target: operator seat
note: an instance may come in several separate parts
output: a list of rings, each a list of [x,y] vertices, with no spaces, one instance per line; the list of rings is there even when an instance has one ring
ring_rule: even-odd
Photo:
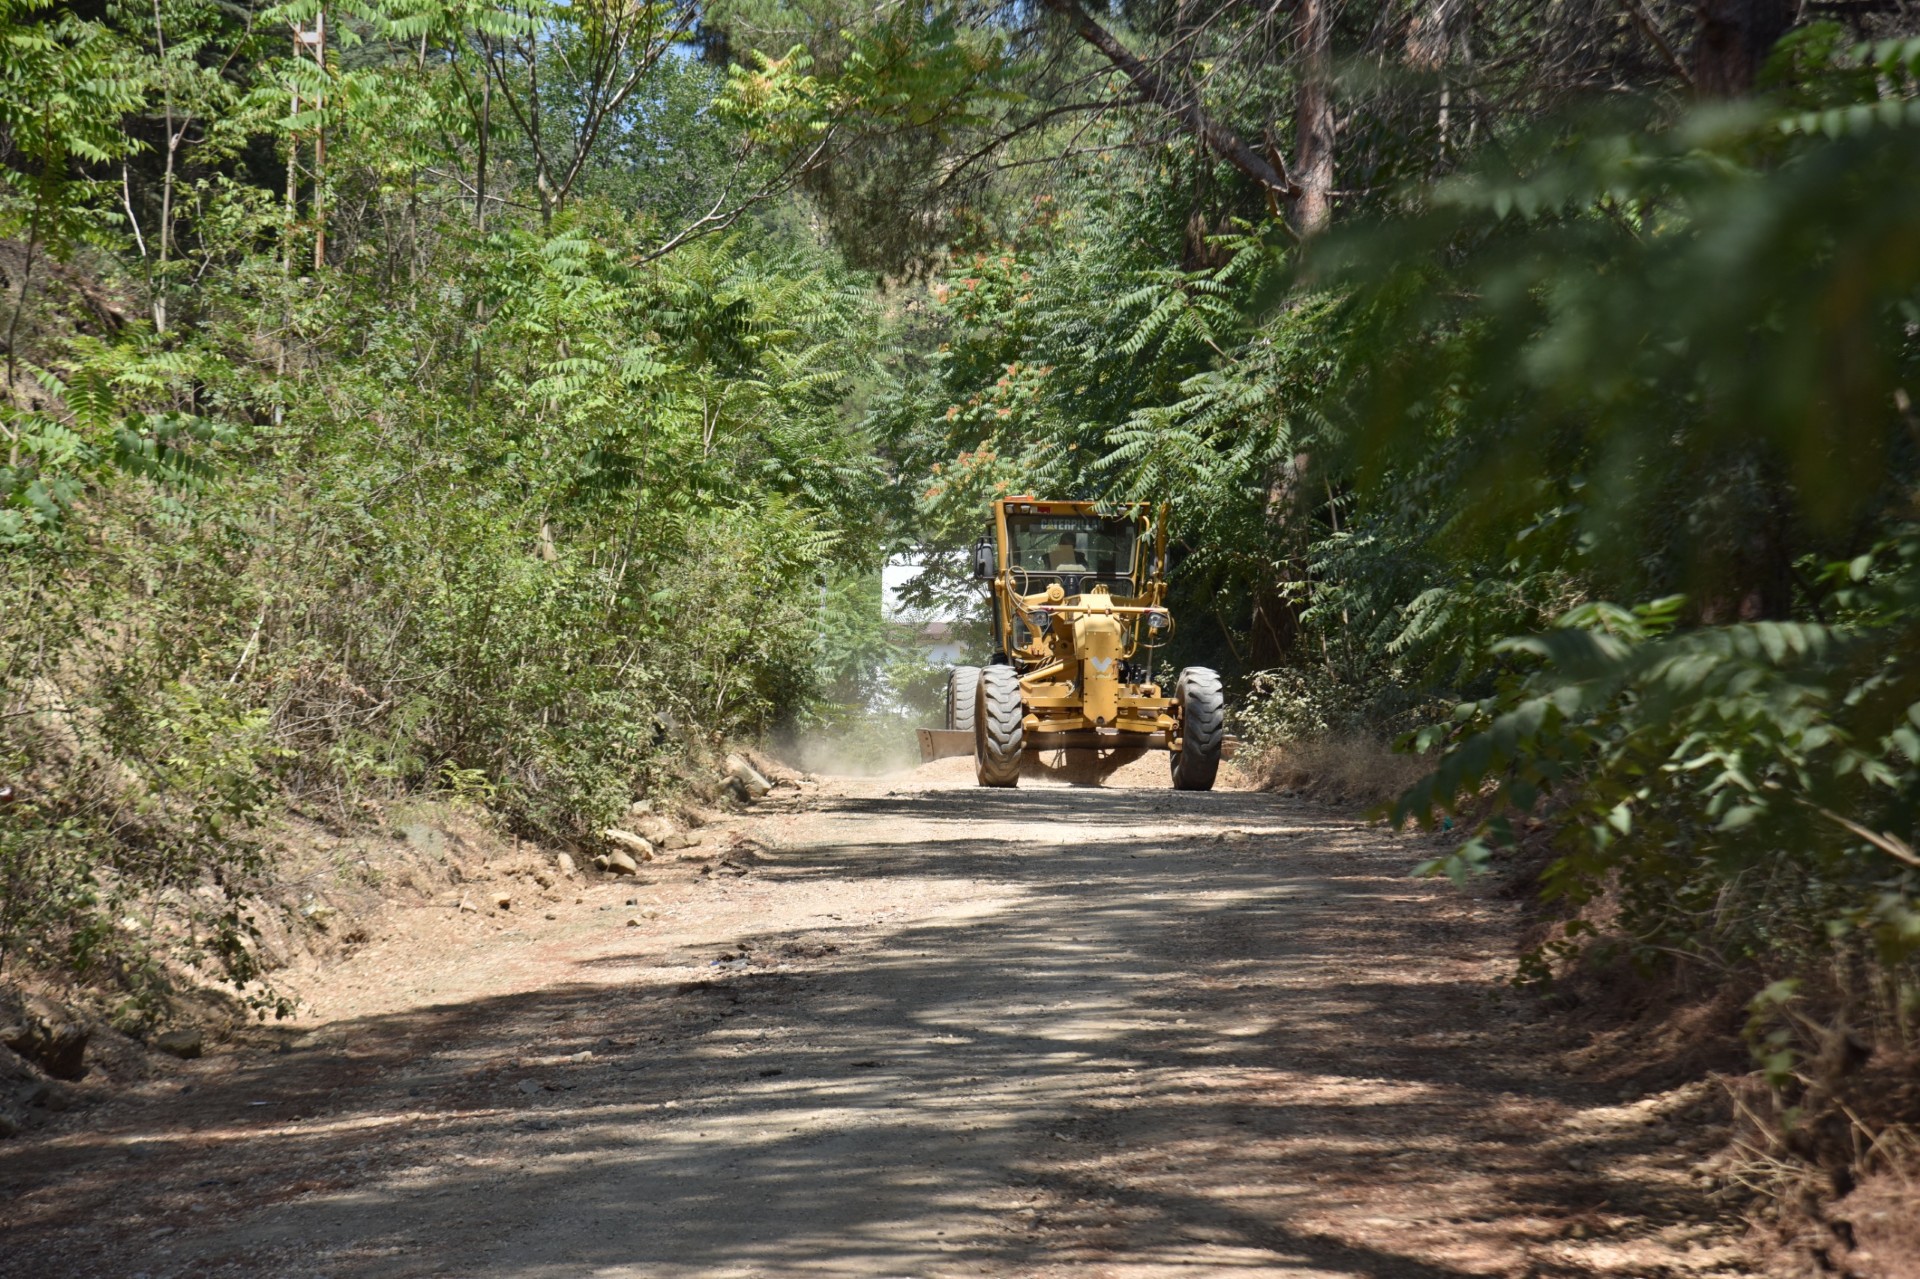
[[[1057,573],[1083,573],[1087,571],[1085,565],[1078,562],[1078,551],[1072,539],[1063,536],[1061,540],[1047,552],[1047,562],[1051,571]]]

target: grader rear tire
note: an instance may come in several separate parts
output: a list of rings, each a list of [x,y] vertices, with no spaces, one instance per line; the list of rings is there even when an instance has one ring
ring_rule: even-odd
[[[946,701],[946,729],[972,732],[975,728],[977,695],[981,668],[969,666],[957,666],[951,672],[948,683]]]
[[[1192,667],[1182,670],[1175,687],[1174,700],[1181,710],[1181,749],[1170,753],[1173,787],[1180,790],[1212,790],[1216,778],[1225,735],[1224,697],[1219,676],[1209,668]]]
[[[976,743],[976,777],[981,786],[1012,787],[1017,785],[1024,748],[1024,706],[1018,676],[1011,666],[994,665],[981,670],[976,703],[975,737]]]

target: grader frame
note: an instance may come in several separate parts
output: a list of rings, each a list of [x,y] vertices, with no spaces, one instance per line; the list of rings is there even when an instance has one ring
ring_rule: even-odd
[[[991,598],[994,651],[985,667],[956,666],[948,681],[948,737],[971,731],[977,781],[986,786],[1016,786],[1027,755],[1044,751],[1137,753],[1151,748],[1168,750],[1176,789],[1211,789],[1226,738],[1219,676],[1206,667],[1182,670],[1171,691],[1152,680],[1151,654],[1172,635],[1174,621],[1166,607],[1167,507],[1045,500],[1022,494],[993,502],[991,534],[974,547],[974,577],[988,586]]]

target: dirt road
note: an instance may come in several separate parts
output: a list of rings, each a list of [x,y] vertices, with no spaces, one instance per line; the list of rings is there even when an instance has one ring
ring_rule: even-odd
[[[1263,794],[1053,786],[984,793],[941,767],[886,780],[824,783],[757,809],[731,858],[653,871],[650,884],[602,883],[510,920],[449,912],[364,950],[310,995],[331,1020],[289,1053],[213,1056],[0,1148],[1,1274],[27,1276],[957,1276],[1365,1276],[1745,1274],[1732,1233],[1690,1178],[1685,1118],[1697,1091],[1628,1099],[1552,1072],[1542,1031],[1503,984],[1512,967],[1504,907],[1406,876],[1420,849],[1341,813]]]

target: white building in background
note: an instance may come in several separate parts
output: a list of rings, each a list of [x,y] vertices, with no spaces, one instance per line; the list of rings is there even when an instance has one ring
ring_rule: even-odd
[[[901,591],[927,568],[928,556],[902,555],[889,560],[882,569],[882,609],[885,620],[910,632],[928,663],[938,666],[953,666],[973,660],[975,656],[967,653],[956,635],[957,623],[966,620],[967,610],[964,604],[950,604],[927,608],[911,608],[901,599]]]

